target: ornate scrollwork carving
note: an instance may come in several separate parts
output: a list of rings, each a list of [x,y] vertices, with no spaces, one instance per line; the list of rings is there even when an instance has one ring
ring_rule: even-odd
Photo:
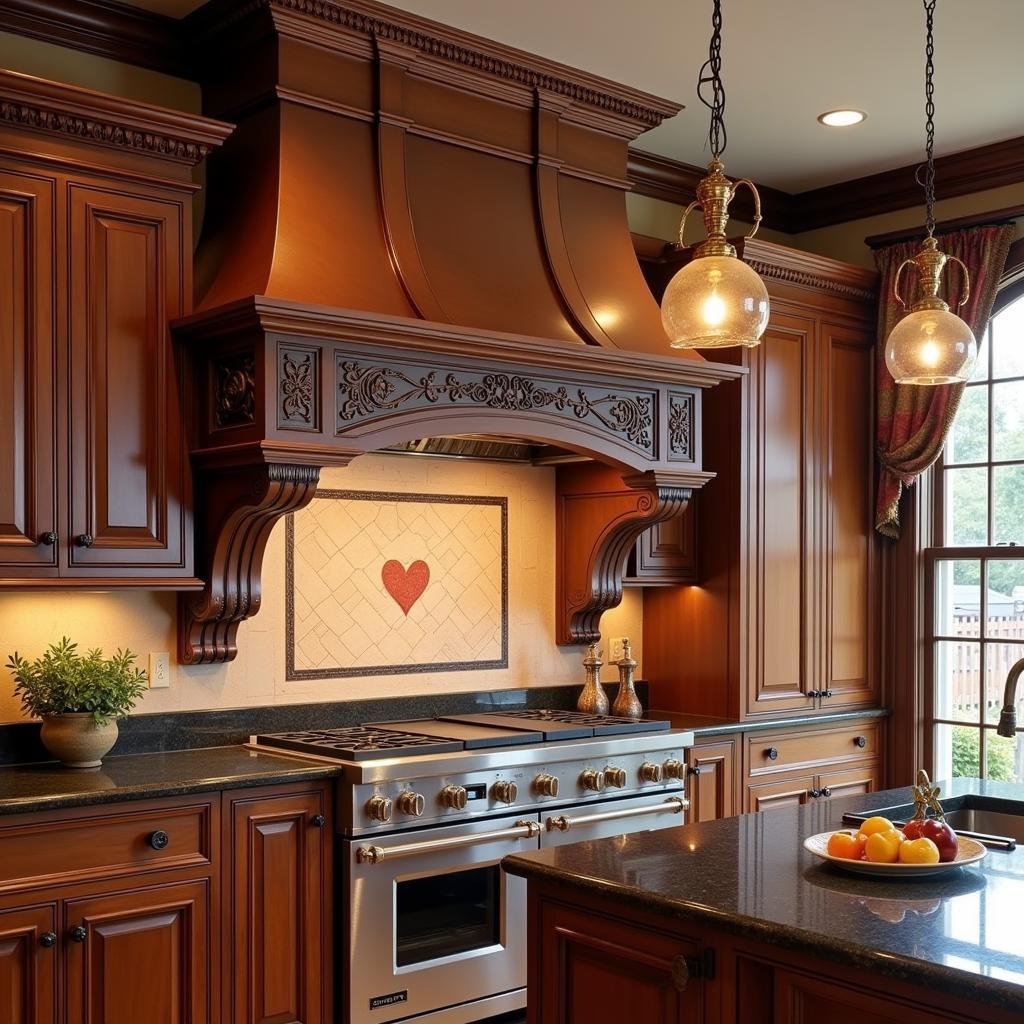
[[[668,425],[669,447],[669,458],[674,461],[693,461],[694,456],[693,417],[694,400],[692,395],[684,394],[680,395],[674,394],[670,396]]]
[[[214,366],[215,380],[213,411],[216,429],[253,423],[255,419],[255,359],[249,352],[225,358]]]
[[[279,385],[282,423],[293,423],[312,424],[314,420],[315,378],[314,353],[297,351],[282,350],[280,366]]]
[[[607,431],[624,436],[630,443],[645,451],[652,451],[652,398],[640,391],[627,394],[595,393],[595,389],[576,388],[574,394],[569,386],[546,387],[520,375],[500,373],[482,373],[475,379],[460,379],[455,373],[448,373],[441,382],[436,371],[427,371],[417,378],[397,368],[385,366],[366,366],[353,361],[342,361],[339,367],[339,420],[350,422],[402,407],[423,403],[434,404],[444,400],[454,404],[474,404],[509,412],[550,410],[568,414],[580,420],[595,420]]]

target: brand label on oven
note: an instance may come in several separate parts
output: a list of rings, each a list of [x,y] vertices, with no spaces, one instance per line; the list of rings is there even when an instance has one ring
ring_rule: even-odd
[[[369,1007],[370,1011],[383,1007],[399,1003],[403,1003],[408,1001],[408,989],[369,998]]]

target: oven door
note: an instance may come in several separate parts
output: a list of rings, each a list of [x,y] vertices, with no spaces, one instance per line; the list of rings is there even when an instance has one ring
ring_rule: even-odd
[[[432,1021],[477,1020],[492,1013],[525,1005],[525,880],[503,873],[499,862],[508,854],[539,848],[540,823],[536,812],[343,842],[349,907],[340,909],[348,925],[344,951],[346,1024],[389,1021],[430,1013]]]
[[[555,810],[542,814],[542,847],[549,847],[683,825],[688,804],[681,790],[597,803]]]

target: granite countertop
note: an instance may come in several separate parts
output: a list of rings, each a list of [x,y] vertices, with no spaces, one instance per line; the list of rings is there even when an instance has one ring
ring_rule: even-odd
[[[0,768],[0,815],[244,787],[329,778],[339,776],[341,767],[248,750],[241,746],[226,746],[182,751],[107,757],[98,769],[67,769],[53,763],[25,765]]]
[[[742,721],[657,709],[652,709],[645,714],[645,718],[669,720],[672,728],[692,731],[696,738],[772,729],[807,728],[840,724],[849,721],[887,717],[890,713],[885,707],[809,715],[793,715],[780,718]]]
[[[1021,910],[1024,906],[1024,846],[1009,852],[994,849],[977,865],[935,880],[889,881],[853,875],[819,861],[801,848],[804,837],[842,827],[842,813],[912,802],[908,788],[847,799],[815,802],[805,807],[776,809],[722,820],[575,844],[507,857],[502,864],[511,873],[593,893],[625,904],[626,916],[632,907],[707,925],[921,985],[976,999],[1007,1009],[1024,1011],[1024,942],[1021,938]],[[1024,785],[958,779],[942,788],[948,796],[971,791],[1024,802]]]

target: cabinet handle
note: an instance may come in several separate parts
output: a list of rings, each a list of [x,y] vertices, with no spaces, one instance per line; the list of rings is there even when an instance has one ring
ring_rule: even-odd
[[[815,689],[806,691],[806,696],[810,699],[816,699],[822,695],[822,691]]]
[[[773,761],[778,759],[779,753],[778,749],[773,746],[766,749],[766,755],[768,759]]]
[[[862,735],[858,735],[853,740],[854,744],[859,748],[865,748],[867,742],[866,737]]]
[[[702,773],[702,768],[698,765],[693,766],[688,766],[687,771],[689,775],[694,776],[698,776]]]
[[[832,792],[830,787],[826,786],[821,791],[821,795],[827,798],[832,796]]]
[[[44,948],[51,948],[57,943],[57,936],[54,932],[46,931],[40,937],[40,945]]]
[[[672,963],[671,970],[672,982],[677,991],[681,992],[685,990],[689,982],[691,973],[690,968],[690,964],[685,956],[680,955],[675,958]]]
[[[311,820],[311,824],[315,827],[320,828],[324,827],[326,823],[326,817],[322,814],[316,814]]]
[[[84,942],[87,937],[87,929],[82,925],[78,925],[70,930],[69,935],[70,939],[75,942],[80,943]]]
[[[833,691],[830,689],[825,689],[827,690],[821,691],[820,696],[827,699],[833,697]]]
[[[674,987],[681,992],[685,990],[690,980],[705,978],[712,981],[715,976],[715,957],[713,948],[706,948],[701,957],[688,957],[680,955],[673,960],[671,968],[671,974]]]
[[[76,546],[84,548],[89,548],[93,546],[94,542],[93,536],[88,534],[83,533],[76,536],[75,541]]]
[[[821,790],[814,788],[814,789],[809,790],[809,797],[816,799],[821,796]]]
[[[58,534],[53,531],[46,531],[39,536],[39,544],[47,546],[52,546],[56,544],[58,539]]]
[[[148,839],[148,843],[153,849],[158,851],[166,849],[171,841],[169,835],[166,831],[160,830],[152,832]]]

